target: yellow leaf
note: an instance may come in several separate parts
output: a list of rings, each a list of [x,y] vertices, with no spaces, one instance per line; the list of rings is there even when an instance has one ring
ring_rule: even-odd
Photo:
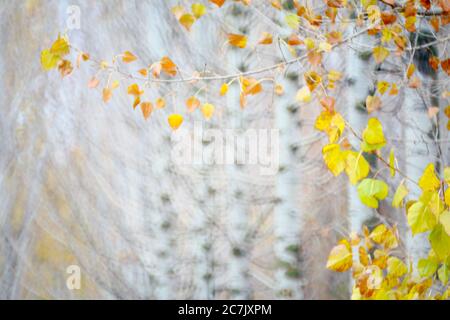
[[[246,78],[242,77],[240,80],[241,86],[242,91],[244,95],[254,95],[260,93],[262,90],[261,82],[253,78]]]
[[[385,81],[379,81],[377,84],[377,88],[378,92],[382,95],[387,91],[390,85],[389,86],[389,82]]]
[[[390,171],[391,177],[394,177],[395,175],[395,159],[394,150],[393,147],[390,151],[389,160]]]
[[[396,208],[402,207],[403,203],[403,200],[409,192],[409,191],[406,186],[402,183],[398,186],[393,198],[392,205],[395,209]]]
[[[103,91],[103,101],[106,103],[111,99],[112,95],[112,90],[109,88],[104,88]]]
[[[305,73],[304,74],[304,78],[307,85],[311,92],[321,83],[322,79],[318,73],[314,71],[309,71]]]
[[[185,13],[185,11],[183,7],[184,6],[178,5],[175,6],[171,8],[171,12],[175,15],[176,19],[179,20],[181,16]]]
[[[381,63],[389,56],[390,52],[386,48],[382,47],[375,47],[373,50],[373,52],[374,58],[377,64]]]
[[[331,52],[332,48],[332,45],[329,43],[325,41],[324,41],[319,44],[319,50],[326,52]]]
[[[222,84],[222,85],[220,89],[220,95],[222,96],[226,95],[226,94],[228,91],[229,85],[226,83]]]
[[[410,64],[408,67],[407,72],[407,77],[409,80],[414,73],[415,71],[415,66],[414,64]]]
[[[147,120],[150,116],[153,109],[151,102],[143,102],[140,104],[141,110],[142,112],[145,120]]]
[[[324,110],[319,116],[316,120],[315,128],[321,131],[324,131],[328,135],[330,143],[335,143],[340,137],[344,131],[345,127],[345,122],[342,116],[337,112]]]
[[[383,147],[386,143],[386,141],[383,133],[383,129],[381,124],[378,119],[374,118],[370,118],[367,126],[363,132],[363,141],[361,145],[361,149],[366,152],[377,150]]]
[[[413,235],[431,230],[436,224],[436,217],[431,211],[428,206],[420,201],[418,201],[409,207],[407,217],[408,223],[411,228]]]
[[[168,122],[170,126],[173,130],[177,130],[181,125],[183,121],[183,117],[179,114],[171,114],[168,118]]]
[[[400,258],[394,257],[389,257],[387,261],[387,270],[389,275],[393,277],[401,277],[407,273],[408,269],[404,262],[399,259]]]
[[[186,100],[186,105],[189,112],[193,112],[200,104],[200,102],[196,97],[192,96]]]
[[[180,24],[189,32],[192,26],[195,21],[195,17],[191,14],[187,13],[185,14],[183,14],[179,19]]]
[[[323,147],[322,152],[324,160],[326,164],[329,169],[333,174],[333,175],[338,176],[345,169],[346,165],[346,153],[339,148],[341,147],[337,144],[330,144]]]
[[[130,63],[137,60],[136,56],[132,53],[130,51],[126,51],[126,53],[125,51],[122,57],[122,61],[125,63]]]
[[[193,15],[198,19],[206,13],[206,7],[204,4],[198,3],[193,3],[191,7]]]
[[[352,254],[351,249],[344,244],[339,244],[332,249],[328,258],[326,267],[331,270],[339,272],[342,272],[346,271],[352,267]]]
[[[445,203],[448,204],[446,205],[450,207],[450,187],[447,187],[447,191],[446,189],[444,196],[445,200]]]
[[[275,88],[274,90],[276,95],[280,96],[284,94],[284,88],[281,84],[277,84],[276,83]]]
[[[346,156],[346,165],[345,170],[349,178],[350,182],[354,185],[362,179],[366,178],[369,173],[370,166],[362,154],[354,151],[347,151]]]
[[[366,178],[360,183],[357,188],[358,194],[362,202],[369,207],[374,208],[378,208],[378,201],[386,198],[388,194],[389,187],[386,183],[380,180]]]
[[[369,114],[381,108],[381,99],[377,96],[373,96],[369,95],[366,99],[366,107],[367,111]]]
[[[49,51],[50,51],[51,54],[61,57],[63,57],[68,54],[70,53],[70,46],[66,38],[65,37],[61,37],[59,36],[57,40],[53,43]]]
[[[113,81],[111,85],[111,89],[113,89],[113,90],[118,88],[120,84],[121,83],[117,80]]]
[[[448,185],[450,186],[450,167],[445,167],[444,170],[444,180],[447,184]]]
[[[423,173],[423,174],[419,180],[419,185],[423,191],[432,191],[437,190],[440,186],[440,181],[437,177],[435,173],[434,163],[430,163],[425,169]]]
[[[308,86],[304,86],[298,91],[296,95],[296,99],[297,101],[307,103],[311,101],[312,99],[312,97],[310,89],[309,90]]]
[[[430,259],[420,259],[417,264],[419,275],[424,278],[428,278],[434,275],[437,269],[438,265],[439,264],[435,261]]]
[[[52,54],[50,51],[51,50],[46,49],[41,52],[41,64],[44,70],[47,71],[48,71],[56,67],[60,59],[60,56]]]
[[[213,114],[215,109],[214,105],[208,103],[204,103],[201,109],[203,115],[207,120],[211,119],[211,118]]]
[[[231,45],[240,48],[245,48],[247,44],[247,38],[245,35],[235,34],[228,34],[228,41],[230,44]]]

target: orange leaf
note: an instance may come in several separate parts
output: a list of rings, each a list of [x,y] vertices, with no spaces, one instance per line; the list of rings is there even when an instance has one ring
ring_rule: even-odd
[[[193,112],[200,104],[200,102],[196,97],[192,96],[186,100],[186,105],[189,112]]]
[[[103,91],[103,101],[106,103],[111,99],[112,95],[112,90],[109,88],[104,88]]]
[[[267,32],[263,32],[262,36],[259,42],[259,44],[266,45],[272,44],[273,40],[272,36],[271,34]]]
[[[161,70],[171,76],[175,76],[177,73],[177,67],[169,57],[166,56],[162,58],[160,62],[161,68]]]
[[[156,107],[157,109],[161,109],[165,107],[166,103],[164,99],[162,98],[158,98],[156,101]]]
[[[142,102],[140,105],[145,121],[146,120],[149,118],[153,109],[151,102]]]
[[[130,63],[137,60],[136,56],[134,56],[134,54],[129,51],[127,51],[123,54],[122,59],[124,63]]]
[[[144,68],[142,69],[141,69],[138,71],[142,76],[147,77],[148,75],[148,70]]]
[[[261,92],[262,91],[262,87],[260,83],[260,82],[253,78],[243,78],[242,76],[241,81],[241,86],[243,94],[248,95],[255,95]]]
[[[441,65],[442,69],[446,72],[449,77],[450,75],[450,58],[442,61],[441,60]]]
[[[143,92],[143,90],[142,92],[137,84],[133,84],[128,87],[128,91],[127,91],[129,95],[140,96]]]
[[[180,24],[189,32],[192,26],[195,21],[195,17],[191,14],[183,14],[179,19]]]
[[[211,0],[209,1],[215,4],[219,7],[220,7],[224,4],[225,0]]]
[[[228,41],[230,44],[230,45],[241,48],[245,48],[247,44],[247,38],[245,35],[233,34],[228,34]]]
[[[133,109],[134,109],[139,105],[141,101],[140,96],[136,96],[134,101],[133,104]]]
[[[92,78],[91,78],[88,84],[88,87],[91,88],[95,88],[99,85],[100,81],[100,80],[94,77]]]

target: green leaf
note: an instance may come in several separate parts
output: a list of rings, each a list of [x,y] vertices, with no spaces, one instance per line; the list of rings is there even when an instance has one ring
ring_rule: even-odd
[[[439,222],[443,225],[444,229],[449,236],[450,234],[450,211],[446,210],[448,211],[444,211],[439,217]]]
[[[447,284],[449,276],[449,270],[446,264],[445,263],[441,265],[441,266],[438,270],[438,277],[441,282],[444,286]]]
[[[438,265],[439,264],[435,261],[427,259],[420,259],[418,263],[418,271],[420,276],[426,278],[428,278],[434,275],[437,269]]]
[[[429,239],[433,250],[436,254],[441,260],[447,258],[450,254],[450,237],[445,231],[443,226],[439,223],[432,231],[429,236]]]
[[[300,22],[300,18],[298,15],[291,13],[290,13],[286,15],[285,20],[286,24],[291,28],[293,29],[297,29],[299,26]]]
[[[390,152],[389,161],[390,171],[391,177],[394,177],[395,175],[395,160],[394,149],[392,148]]]
[[[357,190],[360,198],[363,203],[369,207],[374,208],[378,208],[378,201],[386,198],[388,194],[388,189],[389,191],[388,185],[384,182],[380,180],[374,179],[364,179],[358,186]]]
[[[409,192],[409,191],[406,186],[402,183],[398,186],[398,187],[394,195],[393,202],[392,200],[392,205],[394,208],[398,208],[403,206],[403,200]]]

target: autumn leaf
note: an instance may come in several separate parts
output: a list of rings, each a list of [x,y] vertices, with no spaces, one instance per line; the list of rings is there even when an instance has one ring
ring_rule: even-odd
[[[346,167],[346,153],[341,149],[339,144],[330,144],[323,147],[322,152],[324,161],[328,168],[333,174],[335,177],[342,173]]]
[[[220,96],[222,96],[226,95],[226,94],[228,91],[229,85],[226,83],[224,83],[220,88],[220,92],[219,90]]]
[[[95,77],[93,77],[93,79],[92,77],[88,83],[88,88],[95,88],[99,85],[100,81],[100,80]]]
[[[322,79],[318,73],[314,71],[309,71],[305,73],[304,74],[304,79],[306,84],[310,90],[312,93],[316,87],[321,83]]]
[[[245,35],[235,34],[228,34],[228,41],[232,46],[240,48],[245,48],[247,44],[247,38]]]
[[[408,208],[407,213],[407,219],[413,235],[431,230],[436,224],[436,218],[427,205],[420,201],[417,201]]]
[[[103,90],[102,97],[103,95],[103,100],[105,103],[109,102],[110,98],[111,100],[112,94],[112,90],[109,88],[104,88]]]
[[[60,58],[65,56],[69,54],[70,52],[70,46],[68,41],[67,38],[59,36],[57,40],[53,43],[49,51],[50,51],[51,54],[61,57]]]
[[[366,108],[368,113],[371,113],[381,108],[381,99],[377,96],[373,96],[369,95],[366,99]]]
[[[391,178],[395,176],[396,169],[395,171],[395,158],[394,151],[393,147],[390,151],[389,160],[389,166]]]
[[[435,172],[434,164],[430,163],[425,169],[418,183],[420,187],[423,191],[433,191],[437,190],[440,186],[440,181],[436,175]]]
[[[298,91],[296,95],[296,99],[297,101],[307,103],[311,101],[312,99],[312,97],[310,89],[309,90],[308,86],[304,86],[299,90]]]
[[[156,108],[159,109],[163,109],[165,107],[166,103],[165,99],[161,98],[157,98],[155,104]]]
[[[441,260],[446,259],[450,254],[450,237],[445,230],[442,224],[438,223],[431,232],[429,236],[430,243],[433,250],[436,254]]]
[[[316,118],[315,125],[316,129],[324,132],[328,135],[330,143],[335,143],[339,138],[343,132],[345,128],[345,122],[342,116],[338,113],[334,111],[330,112],[331,111],[324,111]]]
[[[282,96],[284,93],[284,87],[280,84],[276,84],[274,90],[275,94],[278,96]]]
[[[194,17],[198,19],[199,18],[205,14],[206,14],[206,7],[204,4],[198,3],[193,3],[191,7]]]
[[[128,87],[127,93],[130,95],[138,96],[142,95],[144,91],[141,91],[138,85],[139,84],[134,83]]]
[[[211,0],[209,1],[215,4],[219,7],[221,7],[225,2],[225,0]]]
[[[183,117],[179,114],[171,114],[168,118],[168,122],[170,126],[173,130],[177,130],[181,125],[183,122]]]
[[[383,95],[389,88],[390,87],[389,82],[385,81],[379,81],[377,84],[377,89],[380,94]]]
[[[381,63],[388,57],[390,53],[389,50],[383,47],[375,47],[373,50],[374,60],[375,58],[376,63],[380,64]]]
[[[48,71],[56,67],[60,59],[60,57],[51,53],[50,50],[46,49],[41,52],[41,64],[44,70],[47,71]]]
[[[349,178],[350,182],[354,185],[359,181],[367,177],[368,173],[369,175],[370,166],[369,164],[362,154],[354,151],[347,151],[345,156],[346,162],[345,170]]]
[[[73,69],[72,63],[70,61],[66,60],[60,60],[58,63],[58,70],[59,70],[62,77],[64,77],[72,73]]]
[[[263,32],[263,33],[258,43],[263,45],[267,45],[272,44],[273,40],[272,36],[271,34],[267,32]]]
[[[133,62],[137,60],[137,57],[132,53],[130,51],[126,51],[126,53],[125,51],[122,57],[122,61],[125,63],[129,63]]]
[[[261,92],[262,88],[261,83],[257,80],[253,78],[246,78],[242,77],[240,80],[242,92],[246,95],[255,95]]]
[[[368,178],[361,181],[357,188],[358,194],[362,202],[369,207],[374,208],[378,208],[378,201],[386,198],[388,194],[389,187],[386,183],[380,180],[376,179],[370,179]]]
[[[404,198],[408,195],[409,191],[406,186],[402,183],[401,183],[397,188],[392,201],[392,205],[395,209],[396,208],[402,207]]]
[[[145,120],[147,120],[150,116],[153,109],[152,103],[150,102],[143,102],[140,104],[141,110],[142,112]]]
[[[442,61],[441,60],[441,65],[442,69],[446,72],[449,77],[450,75],[450,58]]]
[[[396,277],[401,277],[407,273],[408,269],[404,262],[399,259],[400,258],[394,257],[389,257],[387,261],[387,271],[389,276]]]
[[[206,103],[202,106],[201,111],[203,115],[206,120],[210,120],[213,114],[215,109],[214,105],[207,103]]]
[[[347,245],[343,244],[339,244],[332,249],[328,258],[326,267],[327,269],[339,272],[344,272],[351,268],[353,260],[352,255],[351,249]]]
[[[383,129],[381,124],[378,119],[372,118],[368,120],[368,124],[364,131],[362,136],[363,140],[361,144],[361,149],[366,152],[377,150],[383,147],[386,143],[386,141],[383,133]]]
[[[190,31],[191,28],[195,21],[195,17],[191,14],[187,13],[184,13],[179,19],[180,24],[188,31]]]
[[[435,274],[438,267],[438,263],[436,261],[429,259],[420,259],[418,262],[417,266],[418,270],[420,276],[424,278],[428,278],[434,275]]]
[[[186,105],[189,112],[193,112],[199,105],[200,107],[200,102],[196,97],[192,96],[193,97],[189,97],[186,101]]]
[[[167,74],[171,76],[175,76],[177,73],[177,68],[173,61],[169,58],[170,57],[164,56],[160,61],[161,70]]]

